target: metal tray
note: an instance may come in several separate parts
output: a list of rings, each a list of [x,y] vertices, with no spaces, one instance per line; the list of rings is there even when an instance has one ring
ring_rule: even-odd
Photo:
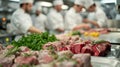
[[[96,57],[92,56],[91,59],[91,60],[93,67],[120,67],[120,45],[112,45],[111,52],[109,53],[108,54],[106,57]]]
[[[109,52],[108,55],[105,57],[112,58],[118,58],[119,60],[120,56],[120,45],[112,45],[111,50],[110,54]]]
[[[91,58],[92,66],[95,67],[120,67],[120,63],[119,60],[115,59],[108,58],[102,57],[93,57]]]

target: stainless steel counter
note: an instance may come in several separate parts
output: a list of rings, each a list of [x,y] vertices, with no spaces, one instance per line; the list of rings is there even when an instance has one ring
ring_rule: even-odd
[[[100,35],[100,37],[98,38],[103,39],[109,41],[113,43],[120,43],[120,32],[112,32],[108,34],[104,34]]]

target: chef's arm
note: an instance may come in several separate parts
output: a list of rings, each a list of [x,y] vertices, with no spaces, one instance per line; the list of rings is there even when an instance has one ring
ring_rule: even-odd
[[[31,26],[28,31],[28,32],[35,33],[43,33],[41,31],[33,26]]]
[[[90,26],[87,24],[81,24],[73,28],[73,30],[85,29],[88,30],[90,29]]]
[[[64,32],[64,29],[57,28],[56,31],[60,32]]]
[[[100,28],[99,24],[95,21],[89,21],[89,23],[90,23],[97,27],[98,28]]]
[[[95,21],[87,19],[83,19],[83,22],[86,22],[92,24],[98,28],[100,28],[99,24]]]

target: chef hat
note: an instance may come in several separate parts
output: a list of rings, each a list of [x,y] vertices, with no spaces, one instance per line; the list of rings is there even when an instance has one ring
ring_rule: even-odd
[[[78,5],[82,5],[82,7],[85,3],[85,1],[83,0],[75,0],[74,4]]]
[[[35,1],[33,0],[20,0],[20,4],[25,3],[33,3]]]
[[[87,9],[95,3],[93,0],[85,0],[84,8],[85,7]]]
[[[53,3],[54,6],[59,5],[63,5],[63,3],[64,5],[63,0],[54,0]]]
[[[36,10],[41,11],[42,11],[42,7],[40,6],[36,6]]]
[[[36,2],[38,3],[35,3],[35,10],[42,11],[42,8],[40,2]]]

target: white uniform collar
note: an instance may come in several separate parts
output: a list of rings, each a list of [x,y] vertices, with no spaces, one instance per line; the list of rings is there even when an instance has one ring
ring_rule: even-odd
[[[79,13],[81,12],[76,12],[75,8],[73,7],[71,8],[74,13]]]
[[[25,13],[25,10],[21,8],[18,9],[18,10],[23,13]]]
[[[51,10],[57,13],[60,13],[54,8],[51,9]]]

